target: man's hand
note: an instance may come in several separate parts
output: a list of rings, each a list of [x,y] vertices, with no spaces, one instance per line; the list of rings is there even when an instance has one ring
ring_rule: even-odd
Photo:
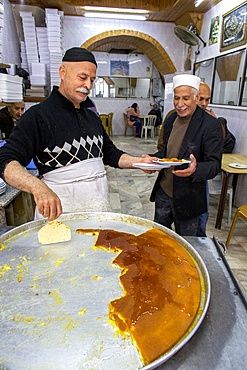
[[[17,189],[33,194],[35,202],[38,208],[39,212],[43,217],[47,217],[50,222],[60,216],[62,212],[62,207],[61,202],[58,196],[45,184],[39,179],[32,175],[16,161],[11,161],[6,167],[4,173],[4,177],[6,182]]]
[[[36,189],[33,193],[34,199],[37,206],[39,212],[43,217],[47,217],[49,222],[57,218],[61,215],[62,211],[62,207],[61,202],[59,198],[47,185],[42,182],[38,188],[36,192]]]
[[[125,153],[120,157],[119,162],[119,167],[122,168],[133,168],[132,164],[133,165],[135,163],[142,163],[153,164],[153,161],[159,159],[156,157],[152,157],[147,154],[143,154],[141,157],[137,157],[131,156]],[[150,174],[157,171],[151,170],[142,170],[146,173]]]
[[[192,175],[196,170],[196,168],[197,164],[196,159],[192,153],[190,156],[191,163],[190,161],[190,163],[186,169],[182,170],[173,170],[172,173],[177,176],[180,177],[188,177]]]
[[[138,163],[146,163],[153,164],[153,160],[154,161],[159,159],[156,157],[150,157],[149,155],[145,154],[140,157],[140,162]],[[159,173],[160,169],[156,169],[158,170],[144,170],[142,171],[148,174],[151,174],[158,171]]]

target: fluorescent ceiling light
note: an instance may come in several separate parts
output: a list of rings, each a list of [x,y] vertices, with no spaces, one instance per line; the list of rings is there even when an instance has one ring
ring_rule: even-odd
[[[195,7],[197,7],[205,0],[195,0],[194,3]]]
[[[135,20],[146,20],[148,16],[144,15],[137,14],[119,13],[110,13],[102,11],[103,12],[87,12],[87,11],[83,13],[85,17],[100,18],[116,19]]]
[[[85,17],[102,18],[118,19],[137,20],[146,20],[149,14],[149,10],[137,9],[113,8],[107,7],[85,6],[81,7]]]
[[[149,11],[148,10],[138,9],[134,9],[116,8],[106,7],[88,6],[84,6],[80,9],[87,11],[105,12],[114,13],[128,13],[140,14],[144,14],[148,15],[149,13]]]
[[[142,61],[140,60],[142,59],[138,59],[136,60],[130,61],[129,64],[134,64]]]

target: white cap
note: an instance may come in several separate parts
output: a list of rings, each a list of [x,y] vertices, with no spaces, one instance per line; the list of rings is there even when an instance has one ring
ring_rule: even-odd
[[[178,87],[181,86],[189,86],[194,88],[198,90],[199,91],[200,82],[201,82],[200,78],[198,76],[187,74],[180,74],[182,75],[177,75],[173,77],[173,90]]]

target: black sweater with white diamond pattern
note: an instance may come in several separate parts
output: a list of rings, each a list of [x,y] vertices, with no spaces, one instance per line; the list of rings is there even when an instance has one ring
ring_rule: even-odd
[[[117,168],[119,159],[124,152],[117,149],[106,133],[100,119],[95,113],[90,110],[90,98],[80,104],[80,108],[76,109],[73,104],[58,91],[58,87],[54,87],[50,96],[42,102],[28,109],[19,120],[17,125],[4,146],[0,148],[0,175],[2,178],[6,164],[13,160],[15,160],[25,167],[30,163],[32,158],[41,175],[57,168],[78,162],[86,159],[100,157],[103,159],[104,164]]]

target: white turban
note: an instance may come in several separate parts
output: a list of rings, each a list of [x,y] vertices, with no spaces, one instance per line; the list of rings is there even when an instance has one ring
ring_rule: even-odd
[[[199,91],[200,82],[201,82],[200,78],[198,76],[187,74],[180,74],[182,75],[177,75],[173,77],[173,90],[178,87],[181,86],[189,86],[194,88]]]

